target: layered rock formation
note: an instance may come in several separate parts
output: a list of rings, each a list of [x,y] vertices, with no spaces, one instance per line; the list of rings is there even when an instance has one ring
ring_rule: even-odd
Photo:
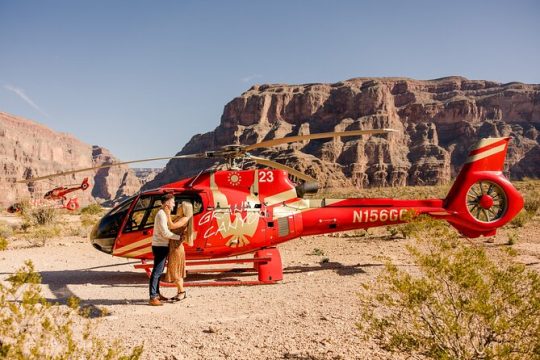
[[[161,168],[133,168],[135,175],[139,178],[143,185],[153,180],[163,169]]]
[[[380,128],[393,128],[399,132],[388,135],[313,141],[280,146],[262,151],[263,155],[315,176],[323,187],[354,186],[358,187],[436,184],[447,182],[456,175],[465,160],[469,147],[482,137],[512,136],[507,159],[507,171],[512,178],[540,177],[540,86],[517,83],[503,84],[491,81],[469,80],[462,77],[448,77],[434,80],[423,81],[404,78],[356,78],[332,84],[278,85],[256,85],[226,105],[219,125],[214,131],[194,136],[178,154],[202,152],[229,144],[250,144],[279,137],[320,132]],[[171,160],[161,174],[145,187],[153,187],[191,175],[212,164],[210,160]]]
[[[77,197],[82,206],[96,200],[100,202],[115,199],[132,194],[140,189],[141,183],[132,170],[126,166],[58,177],[51,180],[46,180],[28,184],[15,184],[16,180],[24,179],[74,169],[98,166],[117,161],[108,150],[99,147],[86,144],[67,134],[55,132],[42,125],[23,118],[0,112],[0,189],[1,193],[0,202],[3,206],[25,199],[41,199],[45,192],[58,186],[79,185],[84,177],[88,177],[92,187],[86,191],[78,191],[69,195]]]

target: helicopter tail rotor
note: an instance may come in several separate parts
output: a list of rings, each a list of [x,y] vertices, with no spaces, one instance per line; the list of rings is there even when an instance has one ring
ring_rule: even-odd
[[[483,139],[472,148],[464,165],[457,177],[455,182],[445,200],[445,208],[454,215],[447,220],[463,234],[469,237],[490,236],[495,234],[495,229],[509,222],[523,207],[523,198],[503,174],[504,161],[510,138],[491,138]]]

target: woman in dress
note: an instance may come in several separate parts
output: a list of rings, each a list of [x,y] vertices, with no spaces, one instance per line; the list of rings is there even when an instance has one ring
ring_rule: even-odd
[[[173,222],[171,217],[170,210],[167,214],[169,230],[182,236],[179,240],[170,240],[169,249],[167,272],[165,279],[166,281],[175,283],[177,290],[177,295],[170,299],[173,301],[178,301],[186,298],[187,294],[183,284],[183,280],[186,276],[185,253],[183,243],[186,242],[189,246],[193,246],[193,222],[192,218],[193,214],[193,205],[189,202],[185,201],[178,207],[177,214],[179,218]]]

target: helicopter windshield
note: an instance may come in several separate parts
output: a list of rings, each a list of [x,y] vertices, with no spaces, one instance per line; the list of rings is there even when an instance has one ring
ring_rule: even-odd
[[[108,253],[112,253],[113,245],[125,217],[133,201],[138,196],[136,195],[127,199],[111,210],[95,225],[91,232],[90,237],[93,246],[99,250]]]

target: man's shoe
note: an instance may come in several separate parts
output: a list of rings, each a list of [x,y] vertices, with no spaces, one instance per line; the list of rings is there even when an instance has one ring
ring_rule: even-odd
[[[158,297],[154,298],[153,298],[149,300],[149,305],[154,306],[162,306],[163,304]]]

